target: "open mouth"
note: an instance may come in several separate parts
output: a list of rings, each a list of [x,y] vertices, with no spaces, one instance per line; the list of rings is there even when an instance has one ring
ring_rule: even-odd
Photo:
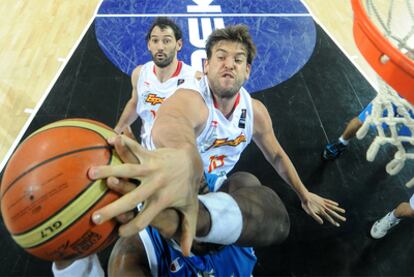
[[[222,76],[223,78],[227,78],[234,79],[234,75],[230,73],[226,73],[222,74]]]
[[[165,58],[167,56],[165,54],[159,53],[157,55],[156,53],[156,58],[161,59]]]

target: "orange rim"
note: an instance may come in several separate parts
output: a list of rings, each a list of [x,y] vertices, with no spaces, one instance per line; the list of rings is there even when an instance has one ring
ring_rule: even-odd
[[[414,62],[407,57],[395,47],[383,35],[370,19],[366,13],[362,5],[361,0],[351,0],[354,13],[354,20],[353,31],[355,42],[363,56],[378,74],[393,88],[403,97],[414,104]],[[389,61],[385,63],[380,62],[383,55],[389,56]]]

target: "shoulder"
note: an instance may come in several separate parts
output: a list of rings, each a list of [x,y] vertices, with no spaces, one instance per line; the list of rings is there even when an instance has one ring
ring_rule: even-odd
[[[201,95],[196,90],[185,88],[179,88],[174,94],[166,99],[160,107],[158,111],[158,116],[164,113],[175,114],[180,114],[189,119],[192,123],[194,128],[198,128],[207,119],[208,115],[208,109]]]
[[[181,106],[187,110],[191,110],[195,111],[202,112],[202,110],[207,108],[207,107],[203,98],[197,90],[192,88],[178,88],[176,92],[170,97],[164,101],[163,106],[166,102],[170,102],[170,103],[174,102],[174,106]]]
[[[201,80],[203,77],[204,75],[205,74],[200,71],[196,71],[194,76],[197,80]]]
[[[260,112],[264,110],[268,111],[267,110],[267,109],[263,103],[259,100],[251,97],[252,104],[254,112]]]
[[[133,83],[134,85],[137,82],[140,74],[144,65],[140,64],[142,65],[138,65],[132,72],[131,76],[131,80]]]
[[[259,129],[264,126],[265,126],[271,122],[271,119],[268,111],[264,104],[260,101],[256,99],[252,98],[252,105],[254,117],[254,128],[256,131],[259,127]]]

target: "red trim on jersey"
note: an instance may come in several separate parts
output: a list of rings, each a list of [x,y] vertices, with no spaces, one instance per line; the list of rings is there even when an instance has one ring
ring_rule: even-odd
[[[178,61],[177,67],[175,71],[171,77],[169,78],[172,78],[178,76],[180,74],[182,67],[182,61]],[[156,74],[156,67],[154,64],[153,69],[153,73]]]
[[[235,109],[238,105],[240,101],[240,94],[238,91],[234,105],[231,111],[224,117],[229,118],[234,111]],[[217,110],[219,108],[215,98],[213,94],[213,100],[214,106]]]
[[[171,78],[174,77],[178,76],[180,74],[182,67],[182,61],[178,61],[178,64],[176,70],[172,76],[171,77]]]

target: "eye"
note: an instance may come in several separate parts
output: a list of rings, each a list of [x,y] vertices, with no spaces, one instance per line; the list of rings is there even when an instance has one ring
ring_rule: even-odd
[[[244,62],[244,58],[242,57],[236,57],[235,60],[236,63],[239,64],[243,63]]]
[[[168,44],[171,43],[171,39],[164,39],[163,42],[164,44]]]
[[[155,44],[158,43],[158,39],[152,39],[151,42]]]

